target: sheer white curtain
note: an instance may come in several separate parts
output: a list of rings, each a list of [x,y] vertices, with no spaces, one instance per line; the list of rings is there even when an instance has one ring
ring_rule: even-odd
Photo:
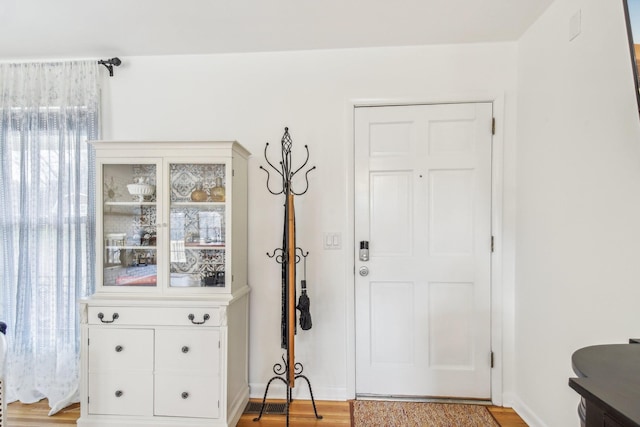
[[[7,401],[19,400],[28,404],[48,397],[52,414],[78,400],[79,368],[79,324],[77,299],[92,292],[95,260],[94,245],[93,161],[87,140],[98,138],[99,106],[99,66],[96,61],[0,64],[0,320],[7,323],[8,350],[5,383]]]

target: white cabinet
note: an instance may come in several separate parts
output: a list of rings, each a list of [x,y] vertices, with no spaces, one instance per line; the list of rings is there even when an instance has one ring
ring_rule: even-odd
[[[248,400],[248,372],[247,195],[247,151],[235,142],[122,142],[94,141],[96,165],[96,234],[97,238],[96,293],[81,302],[82,344],[81,415],[78,426],[235,426]]]

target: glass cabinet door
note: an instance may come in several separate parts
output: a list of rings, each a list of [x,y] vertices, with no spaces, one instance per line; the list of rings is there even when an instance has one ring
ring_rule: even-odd
[[[103,244],[103,286],[136,287],[157,287],[157,262],[158,258],[157,241],[157,208],[156,189],[158,168],[156,164],[119,164],[102,164],[103,199],[102,218]]]
[[[169,163],[170,202],[169,233],[169,254],[170,262],[169,287],[225,287],[226,280],[225,275],[226,199],[226,165],[222,163],[207,164],[195,163]]]

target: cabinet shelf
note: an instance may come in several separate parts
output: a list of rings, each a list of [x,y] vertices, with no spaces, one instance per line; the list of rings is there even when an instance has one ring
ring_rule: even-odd
[[[125,206],[129,207],[148,206],[155,206],[158,204],[155,202],[143,202],[133,201],[129,202],[123,201],[124,202],[116,201],[109,201],[104,203],[106,207],[107,206]]]
[[[130,250],[157,250],[157,246],[127,245],[108,245],[104,247],[106,248],[104,249],[111,249]]]
[[[210,244],[204,243],[205,244],[197,243],[187,243],[186,242],[185,247],[191,249],[219,249],[224,250],[226,247],[224,243],[214,243]]]
[[[171,208],[186,207],[224,207],[227,202],[203,202],[183,201],[176,202],[171,202]]]
[[[104,266],[105,269],[141,269],[145,267],[152,267],[157,265],[157,263],[150,262],[148,263],[142,263],[135,265],[124,265],[121,263],[105,263]]]

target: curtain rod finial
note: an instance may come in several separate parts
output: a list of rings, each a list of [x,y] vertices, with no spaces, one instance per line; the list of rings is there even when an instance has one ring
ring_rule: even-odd
[[[110,59],[104,60],[99,60],[98,63],[105,66],[108,70],[111,77],[113,76],[113,66],[120,66],[122,62],[121,61],[118,57],[115,57]]]

